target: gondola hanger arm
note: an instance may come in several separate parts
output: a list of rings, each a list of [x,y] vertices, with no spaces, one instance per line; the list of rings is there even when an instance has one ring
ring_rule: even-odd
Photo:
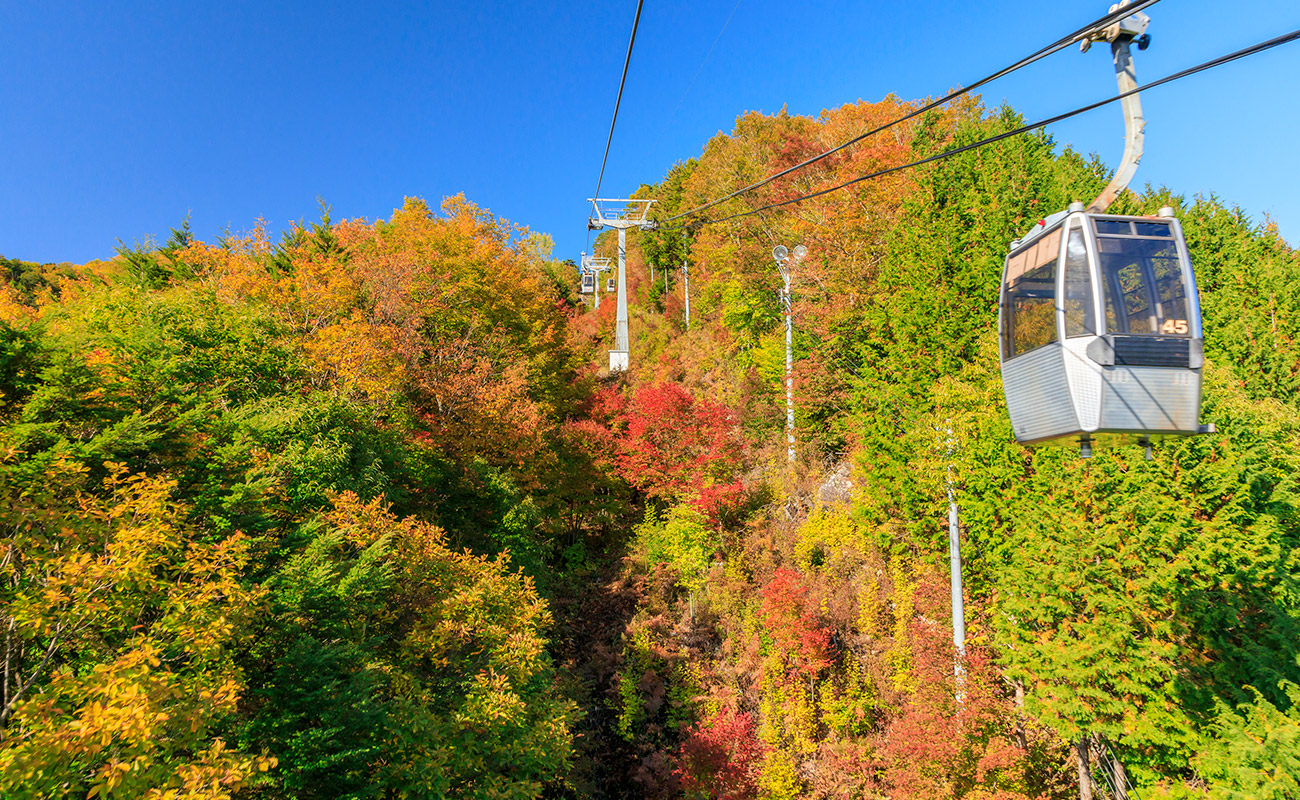
[[[1145,13],[1137,12],[1114,23],[1086,34],[1081,40],[1081,50],[1086,52],[1094,41],[1110,41],[1119,92],[1122,96],[1121,105],[1125,122],[1125,147],[1120,164],[1110,182],[1087,208],[1088,213],[1105,213],[1131,181],[1143,154],[1145,125],[1139,93],[1133,91],[1137,86],[1130,45],[1136,43],[1142,51],[1149,45],[1150,37],[1146,32],[1150,19]],[[1128,0],[1111,8],[1113,12],[1128,4]]]

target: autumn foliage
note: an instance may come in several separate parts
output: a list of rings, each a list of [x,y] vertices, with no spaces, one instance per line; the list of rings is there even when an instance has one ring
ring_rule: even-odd
[[[780,567],[762,591],[762,605],[760,611],[766,630],[790,661],[793,668],[807,676],[815,675],[830,664],[830,634],[817,621],[815,609],[809,608],[807,592],[798,573],[786,567]]]
[[[758,794],[758,779],[764,747],[757,739],[754,721],[748,713],[722,709],[698,722],[687,731],[678,751],[676,772],[686,796],[725,800],[752,800]]]
[[[115,259],[78,266],[0,261],[0,796],[302,800],[387,797],[1067,800],[1117,763],[1145,798],[1293,797],[1300,607],[1294,554],[1300,551],[1300,257],[1276,232],[1211,197],[1188,200],[1160,187],[1118,199],[1122,214],[1176,208],[1196,267],[1206,330],[1203,415],[1223,432],[1139,448],[1108,440],[1085,462],[1069,447],[1016,445],[1005,416],[996,340],[997,290],[1006,245],[1041,217],[1098,191],[1107,168],[1035,132],[754,215],[754,205],[787,200],[1019,127],[1019,115],[966,96],[711,209],[719,223],[628,234],[631,370],[607,372],[614,303],[595,309],[547,238],[454,196],[436,208],[410,197],[386,219],[303,221],[274,236],[263,226],[203,243],[183,224],[161,245],[123,246]],[[918,107],[893,97],[803,115],[748,113],[641,193],[661,220],[830,148]],[[809,248],[791,277],[794,462],[787,461],[785,311],[769,253],[775,242]],[[967,634],[963,653],[951,640],[948,491],[959,502]],[[682,262],[690,264],[691,319],[686,325]],[[608,231],[593,240],[597,255],[615,255]]]
[[[386,220],[296,225],[275,245],[261,228],[211,246],[181,228],[164,246],[128,248],[108,269],[17,270],[22,282],[5,284],[0,360],[0,624],[4,632],[0,751],[0,795],[165,798],[439,796],[533,797],[563,773],[572,752],[572,704],[557,694],[542,632],[552,621],[546,603],[520,565],[539,573],[567,524],[548,511],[579,508],[556,475],[591,462],[558,432],[584,394],[566,338],[567,291],[550,270],[541,239],[454,198],[440,217],[413,199]],[[601,481],[582,476],[593,505]]]
[[[624,478],[652,498],[667,501],[689,500],[713,518],[736,504],[744,489],[736,477],[742,462],[743,444],[733,413],[723,405],[695,397],[679,384],[661,383],[637,388],[621,418],[622,430],[618,440],[617,464]]]
[[[173,498],[174,484],[162,479],[125,475],[117,464],[104,482],[104,498],[85,491],[82,471],[63,461],[45,473],[46,488],[37,492],[20,491],[9,474],[0,480],[4,524],[11,532],[2,554],[7,630],[3,720],[6,733],[0,753],[0,792],[7,797],[43,797],[72,791],[80,796],[227,797],[276,764],[274,756],[239,751],[220,733],[236,712],[244,687],[235,659],[262,593],[240,582],[248,561],[248,541],[238,534],[215,543],[197,542]]]

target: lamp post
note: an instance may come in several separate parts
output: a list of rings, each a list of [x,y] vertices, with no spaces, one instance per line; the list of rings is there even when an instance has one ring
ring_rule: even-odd
[[[787,460],[792,466],[795,460],[793,381],[791,285],[793,269],[807,255],[807,248],[802,245],[795,246],[792,254],[784,245],[779,245],[773,249],[773,256],[784,282],[782,293],[782,300],[785,318],[786,360],[785,378],[786,394],[786,424]]]
[[[682,267],[683,271],[684,296],[685,308],[685,325],[688,332],[690,329],[690,304],[689,281],[689,261],[684,258]]]

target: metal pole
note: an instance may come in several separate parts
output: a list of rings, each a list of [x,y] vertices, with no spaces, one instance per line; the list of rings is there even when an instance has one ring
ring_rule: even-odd
[[[792,324],[792,310],[791,285],[794,269],[807,253],[807,248],[798,244],[791,253],[784,245],[779,245],[773,249],[772,254],[783,279],[782,302],[784,307],[786,334],[786,420],[787,460],[793,473],[795,457],[793,381]]]
[[[627,370],[629,365],[629,345],[627,295],[626,232],[631,226],[641,229],[653,229],[656,223],[647,219],[650,207],[656,201],[641,199],[613,199],[591,198],[594,213],[588,223],[589,229],[614,228],[618,229],[618,261],[616,326],[615,330],[614,347],[609,352],[609,372],[613,373]],[[607,214],[602,209],[602,203],[613,210],[612,204],[619,204],[616,209]]]
[[[952,471],[952,462],[954,441],[950,424],[947,431],[948,437],[948,458],[946,486],[949,505],[949,535],[950,557],[951,593],[953,628],[953,637],[956,653],[954,665],[954,674],[958,682],[957,697],[960,702],[964,694],[962,685],[964,676],[965,642],[964,607],[958,506],[956,501]]]
[[[965,655],[964,643],[965,637],[963,591],[962,586],[962,570],[959,528],[959,512],[952,486],[948,486],[949,511],[949,531],[953,626],[953,638],[959,661],[954,674],[960,677],[963,672],[960,661]]]
[[[788,463],[793,464],[795,460],[794,415],[792,359],[792,323],[790,285],[790,272],[784,268],[782,271],[784,280],[783,301],[785,317],[786,395],[786,421],[787,459]]]
[[[1139,94],[1133,94],[1125,97],[1121,102],[1125,120],[1125,146],[1121,162],[1111,181],[1087,209],[1089,213],[1104,213],[1127,186],[1135,173],[1143,153],[1145,123]],[[1118,87],[1121,93],[1135,89],[1137,85],[1130,49],[1130,39],[1122,38],[1112,43],[1112,50]]]
[[[618,225],[618,265],[615,346],[610,353],[610,372],[619,371],[628,369],[629,359],[626,260],[626,226]]]
[[[685,299],[685,320],[686,328],[689,332],[690,326],[690,306],[689,283],[689,264],[688,260],[684,259],[683,264],[684,291]]]
[[[594,307],[598,310],[600,306],[600,299],[601,295],[604,291],[604,285],[603,273],[609,270],[608,262],[610,260],[604,257],[601,264],[592,263],[590,269],[594,277],[595,284],[593,293],[595,297]]]

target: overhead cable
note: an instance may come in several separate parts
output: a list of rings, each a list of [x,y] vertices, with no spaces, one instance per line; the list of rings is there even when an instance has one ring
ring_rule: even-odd
[[[727,216],[674,226],[668,230],[718,223],[747,216],[826,195],[858,183],[943,159],[985,146],[1083,114],[1133,95],[1300,39],[1300,29],[1183,70],[1106,99],[971,143],[904,164],[862,175],[828,188]]]
[[[600,190],[618,115],[631,57],[644,1],[638,0],[635,16],[628,47],[608,136],[597,185],[596,190],[592,197],[600,197]]]
[[[1140,0],[1122,8],[1109,13],[1010,65],[965,87],[953,91],[909,113],[846,141],[837,146],[723,196],[664,220],[665,224],[696,214],[768,184],[782,177],[826,158],[859,142],[972,92],[985,85],[1057,52],[1077,42],[1089,32],[1102,28],[1152,6],[1160,0]]]
[[[668,119],[664,124],[660,134],[660,139],[667,130],[677,115],[698,78],[703,71],[717,45],[723,36],[736,12],[744,0],[737,0],[718,34],[691,79]]]

